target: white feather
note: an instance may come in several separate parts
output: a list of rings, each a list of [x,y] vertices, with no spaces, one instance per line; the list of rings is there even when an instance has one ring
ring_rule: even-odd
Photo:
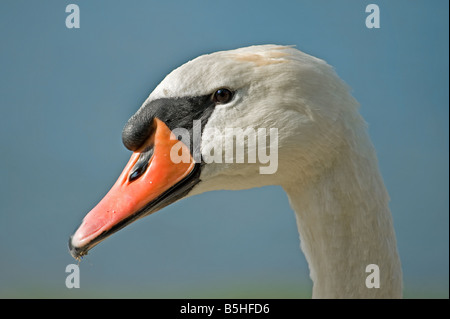
[[[224,143],[223,135],[226,128],[278,128],[278,171],[271,175],[259,174],[260,163],[213,163],[205,165],[201,177],[202,182],[196,186],[190,195],[221,189],[240,189],[271,185],[281,185],[287,193],[292,207],[295,211],[301,240],[301,247],[306,256],[314,284],[313,297],[376,298],[398,298],[402,296],[402,274],[391,215],[388,206],[389,199],[379,172],[375,152],[368,136],[365,123],[358,112],[358,104],[350,94],[348,88],[326,62],[287,46],[265,45],[213,53],[196,58],[171,72],[148,98],[193,96],[211,94],[218,88],[227,87],[237,92],[231,103],[217,106],[209,119],[204,131],[215,130],[221,133],[214,136],[203,133],[201,146]],[[368,264],[378,264],[380,271],[380,288],[367,288],[364,281],[368,275],[365,271]],[[206,158],[209,154],[205,152],[201,154]]]

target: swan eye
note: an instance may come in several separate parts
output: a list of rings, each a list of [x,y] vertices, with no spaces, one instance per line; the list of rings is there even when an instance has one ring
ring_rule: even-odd
[[[229,102],[232,98],[233,97],[233,93],[229,90],[225,88],[221,88],[223,89],[218,89],[213,95],[213,101],[218,104],[224,104]]]

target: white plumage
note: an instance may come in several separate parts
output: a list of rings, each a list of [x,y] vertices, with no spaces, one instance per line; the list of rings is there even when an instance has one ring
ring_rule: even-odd
[[[190,195],[221,189],[242,189],[270,185],[281,185],[288,195],[290,203],[296,214],[302,249],[309,264],[311,277],[314,283],[313,297],[343,298],[397,298],[402,296],[402,275],[390,210],[388,204],[389,199],[379,172],[375,152],[366,130],[366,125],[358,111],[358,104],[350,94],[348,88],[338,77],[330,66],[321,60],[286,46],[262,45],[215,53],[198,57],[175,70],[166,77],[150,96],[149,100],[159,98],[203,95],[222,87],[227,87],[236,91],[236,97],[231,103],[216,107],[205,128],[213,128],[222,132],[228,127],[279,128],[278,171],[272,175],[260,175],[256,164],[212,163],[205,166],[201,175],[202,182],[194,188]],[[365,271],[368,264],[377,264],[380,270],[380,288],[367,288],[365,281],[368,275]],[[202,143],[224,143],[223,136],[204,136]],[[202,153],[207,159],[210,154]]]

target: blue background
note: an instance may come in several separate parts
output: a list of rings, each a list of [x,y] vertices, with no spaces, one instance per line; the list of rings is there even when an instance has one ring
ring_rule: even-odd
[[[81,29],[67,29],[65,25],[67,1],[7,1],[0,3],[0,297],[310,297],[312,286],[306,261],[300,250],[294,214],[281,187],[270,187],[234,192],[225,191],[211,192],[180,201],[124,229],[96,247],[81,263],[81,288],[68,290],[65,285],[65,266],[75,262],[67,251],[67,241],[86,213],[100,200],[116,179],[130,156],[121,143],[121,128],[164,76],[177,66],[201,54],[255,44],[289,44],[327,61],[353,89],[377,150],[382,173],[391,197],[391,204],[403,266],[406,297],[449,297],[449,106],[448,1],[372,1],[380,6],[381,29],[367,29],[365,25],[367,1],[136,1],[74,1],[81,10]]]

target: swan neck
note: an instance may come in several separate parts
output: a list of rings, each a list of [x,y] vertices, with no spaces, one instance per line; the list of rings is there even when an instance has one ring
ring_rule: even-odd
[[[284,186],[292,207],[295,211],[302,249],[308,262],[313,283],[313,298],[402,298],[402,275],[392,218],[388,205],[389,198],[379,172],[373,147],[363,152],[349,148],[328,168],[311,182]],[[372,266],[377,265],[379,272]]]

